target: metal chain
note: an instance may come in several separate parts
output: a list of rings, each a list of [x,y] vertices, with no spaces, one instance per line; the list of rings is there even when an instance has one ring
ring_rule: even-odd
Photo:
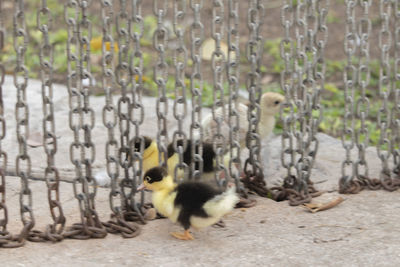
[[[190,82],[190,86],[192,98],[192,111],[190,131],[191,146],[191,179],[200,179],[203,169],[203,160],[202,156],[203,152],[203,130],[201,122],[202,120],[202,97],[203,89],[202,60],[201,49],[204,38],[204,26],[201,20],[201,16],[200,12],[203,6],[203,0],[190,0],[190,5],[193,12],[194,19],[190,28],[191,52],[191,57],[193,64]]]
[[[48,240],[54,242],[62,240],[66,220],[63,211],[60,200],[59,184],[60,180],[59,172],[55,164],[55,155],[57,151],[57,140],[55,130],[55,124],[53,99],[53,67],[54,51],[53,46],[50,42],[49,37],[49,33],[52,29],[53,18],[50,10],[47,6],[47,0],[42,0],[41,5],[37,12],[37,28],[42,34],[42,42],[40,46],[40,52],[39,57],[41,70],[42,92],[43,116],[43,143],[44,151],[47,157],[47,164],[44,175],[48,191],[48,199],[51,215],[53,220],[53,224],[47,225],[45,233],[36,232],[36,237],[30,237],[34,239],[43,241]]]
[[[19,241],[14,239],[13,237],[7,229],[8,219],[8,211],[6,201],[6,171],[8,159],[7,153],[2,148],[2,142],[6,135],[6,121],[4,117],[3,85],[5,78],[5,68],[1,61],[0,64],[0,125],[1,129],[0,134],[0,157],[2,164],[0,167],[0,248],[12,248],[21,246],[24,244],[24,240]],[[0,53],[5,46],[5,35],[6,33],[3,21],[2,3],[0,0]]]
[[[19,152],[16,158],[16,173],[21,179],[20,206],[21,219],[24,227],[17,238],[17,242],[22,242],[29,237],[28,236],[35,224],[32,207],[32,192],[29,187],[28,180],[31,173],[31,160],[27,150],[27,140],[29,136],[29,110],[26,95],[26,90],[28,83],[28,70],[25,64],[25,54],[28,44],[28,35],[27,28],[25,23],[24,2],[23,0],[15,1],[13,22],[14,38],[14,47],[16,54],[16,66],[14,70],[14,84],[17,90],[17,100],[15,110],[16,124],[17,122],[16,132],[18,143]]]
[[[183,129],[183,122],[186,117],[187,113],[186,87],[184,79],[185,70],[188,58],[187,51],[184,41],[185,35],[185,27],[183,23],[186,13],[186,0],[174,0],[173,5],[173,29],[177,39],[177,46],[174,51],[175,81],[175,98],[173,108],[173,115],[177,122],[178,128],[173,134],[173,147],[179,157],[179,161],[174,170],[174,178],[177,179],[178,172],[183,172],[185,178],[189,172],[187,164],[183,161],[183,155],[187,148],[187,137]]]
[[[284,69],[281,74],[281,79],[280,83],[282,89],[285,93],[285,100],[280,111],[280,117],[283,123],[282,142],[281,164],[287,170],[287,174],[285,180],[294,177],[294,171],[295,159],[293,146],[294,142],[294,137],[292,129],[292,126],[295,119],[294,111],[293,94],[294,90],[293,87],[294,81],[291,76],[294,76],[294,68],[292,60],[294,53],[294,42],[292,36],[294,20],[294,8],[291,0],[287,0],[285,5],[283,5],[281,13],[281,23],[284,30],[284,36],[280,44],[280,53],[285,65]]]
[[[265,188],[265,184],[262,165],[260,155],[261,142],[258,133],[258,129],[260,117],[260,102],[262,90],[261,89],[260,77],[263,47],[263,40],[261,34],[265,10],[262,1],[256,0],[249,1],[248,14],[248,19],[249,39],[246,45],[246,56],[251,68],[246,77],[246,87],[249,93],[249,99],[250,103],[248,109],[248,116],[249,126],[246,138],[246,146],[249,151],[249,157],[245,160],[244,171],[246,175],[244,182],[247,187],[251,189],[259,187]],[[267,191],[265,196],[269,195]]]
[[[130,136],[132,115],[131,112],[133,105],[133,101],[129,93],[129,88],[133,86],[132,84],[135,79],[132,74],[131,63],[129,52],[129,48],[131,39],[131,19],[129,15],[126,0],[120,0],[120,9],[116,18],[116,24],[118,47],[118,63],[115,71],[116,81],[121,91],[121,95],[118,101],[118,112],[120,135],[119,162],[123,170],[123,178],[120,184],[121,188],[122,209],[124,214],[124,218],[128,221],[135,221],[139,220],[144,223],[144,220],[134,198],[136,193],[137,176],[140,174],[135,166],[134,177],[131,177],[129,173],[133,163],[133,158],[131,154],[132,141]],[[135,162],[138,160],[135,157]]]
[[[358,149],[358,158],[355,164],[355,174],[358,180],[362,180],[369,177],[368,172],[368,166],[365,157],[365,151],[368,146],[369,140],[369,132],[367,122],[369,114],[369,100],[366,93],[366,90],[369,84],[370,76],[369,61],[369,43],[371,28],[371,22],[369,18],[369,8],[371,4],[371,1],[360,1],[360,5],[363,10],[363,14],[357,23],[359,43],[359,60],[357,74],[357,85],[361,95],[356,100],[355,109],[356,111],[355,116],[356,120],[359,120],[361,124],[360,128],[355,131],[356,145]]]
[[[397,77],[398,53],[397,49],[399,48],[398,39],[398,33],[396,27],[398,27],[398,18],[397,1],[380,0],[380,15],[382,28],[379,34],[379,47],[381,52],[380,65],[379,93],[382,101],[382,105],[378,114],[378,124],[380,128],[380,138],[377,147],[378,155],[382,162],[382,169],[380,175],[380,181],[383,188],[389,191],[397,190],[400,186],[400,180],[395,178],[392,174],[389,164],[390,157],[393,156],[395,166],[394,173],[398,179],[399,173],[395,171],[397,166],[396,149],[396,132],[398,129],[398,112],[396,112],[397,103],[391,101],[396,98],[397,83],[395,82],[400,78]],[[395,58],[393,75],[391,72],[390,54],[392,45],[392,33],[390,27],[390,20],[392,5],[395,13],[394,31],[395,41],[394,58]]]
[[[225,113],[224,92],[223,79],[226,61],[225,56],[221,48],[221,44],[224,34],[224,3],[220,0],[214,0],[212,8],[212,37],[215,42],[215,49],[212,54],[211,63],[211,67],[213,75],[213,96],[212,115],[217,127],[215,134],[213,136],[213,148],[216,155],[215,159],[216,163],[215,174],[215,179],[219,186],[223,186],[222,182],[227,180],[220,180],[219,177],[227,177],[227,170],[224,164],[224,156],[226,148],[226,140],[222,132],[222,126],[225,120],[226,111]],[[218,108],[222,109],[221,114],[215,114]]]
[[[370,106],[366,91],[369,84],[370,76],[369,61],[370,63],[369,48],[369,42],[371,31],[371,21],[369,17],[369,11],[372,1],[347,1],[347,18],[345,46],[344,45],[348,60],[347,66],[344,72],[345,90],[345,102],[344,133],[342,137],[342,142],[346,152],[346,158],[342,164],[342,177],[339,183],[339,191],[342,193],[357,193],[365,187],[375,190],[380,188],[383,182],[369,177],[367,162],[365,156],[369,141],[368,119]],[[381,49],[381,70],[381,74],[379,87],[381,97],[386,98],[390,92],[390,87],[386,93],[381,93],[381,88],[387,83],[386,79],[390,79],[386,75],[390,75],[390,64],[386,64],[389,59],[387,53],[390,48],[391,37],[388,28],[388,20],[386,15],[382,14],[383,10],[381,4],[381,16],[383,27],[379,35],[379,46]],[[384,106],[378,114],[378,123],[380,127],[385,128],[386,123],[389,119],[388,109]],[[350,154],[355,144],[358,149],[358,157],[356,161],[352,160]],[[362,11],[362,16],[356,23],[355,16],[355,12],[358,7]],[[387,141],[382,135],[381,130],[381,140],[378,145],[378,152],[380,146]],[[354,105],[355,90],[360,90],[360,95],[356,100]],[[356,130],[356,122],[359,122],[360,127]],[[387,44],[382,43],[383,39],[388,40]],[[382,160],[389,154],[381,155]],[[354,61],[354,56],[358,61],[355,65]],[[350,168],[351,174],[348,174]]]
[[[91,23],[88,17],[88,9],[90,1],[81,0],[83,1],[69,0],[65,5],[65,19],[68,26],[68,40],[67,45],[68,71],[67,84],[69,95],[69,103],[70,107],[69,120],[70,127],[74,134],[74,140],[70,146],[70,157],[76,171],[76,177],[73,183],[74,194],[79,204],[81,219],[81,223],[75,223],[63,236],[77,239],[100,238],[105,237],[107,233],[100,221],[95,208],[95,198],[97,189],[96,182],[93,178],[92,173],[92,165],[94,161],[95,151],[94,143],[91,139],[91,130],[93,129],[95,120],[94,111],[89,104],[89,94],[93,81],[93,79],[90,68],[90,55]],[[83,134],[83,141],[80,140],[80,134]],[[78,188],[81,183],[81,190]]]
[[[167,14],[168,6],[168,0],[154,0],[153,10],[154,14],[157,18],[157,27],[153,36],[153,46],[159,55],[155,66],[154,67],[154,76],[153,78],[158,88],[158,92],[156,108],[158,123],[157,141],[160,165],[167,167],[168,151],[167,152],[168,138],[167,126],[168,104],[168,100],[166,94],[166,85],[168,78],[168,64],[166,60],[166,53],[169,36],[168,28],[167,30],[164,20]]]
[[[393,172],[396,176],[395,177],[400,180],[400,11],[400,5],[399,1],[394,1],[393,6],[395,23],[394,24],[394,50],[395,48],[394,57],[394,69],[392,85],[393,106],[391,114],[392,138],[391,143],[392,141],[391,153],[392,151],[394,167]]]
[[[132,80],[131,90],[132,100],[130,108],[130,121],[134,127],[134,135],[130,142],[130,149],[132,157],[133,183],[132,194],[135,195],[137,185],[141,183],[143,172],[142,168],[143,164],[144,139],[140,134],[140,127],[144,121],[145,109],[142,100],[142,96],[144,87],[143,82],[143,54],[140,43],[142,38],[144,25],[143,26],[142,7],[142,0],[132,0],[132,12],[131,23],[132,27],[131,36],[133,43],[134,50],[130,65],[132,72],[131,80]],[[140,221],[144,223],[144,219],[141,214],[145,214],[146,210],[149,205],[144,204],[144,190],[140,194],[140,203],[137,203],[133,197],[131,207],[135,207],[134,208]],[[135,151],[136,143],[140,143],[140,151]]]
[[[118,154],[119,148],[117,138],[116,140],[114,131],[117,124],[117,111],[113,101],[112,91],[115,86],[114,61],[114,43],[112,31],[113,15],[113,0],[102,0],[102,70],[103,76],[102,83],[105,94],[106,103],[103,109],[103,123],[107,130],[108,139],[105,147],[107,166],[107,173],[111,180],[111,190],[109,196],[110,207],[113,213],[111,216],[111,220],[103,223],[109,233],[119,233],[125,238],[138,236],[139,232],[139,227],[134,223],[129,223],[124,220],[123,213],[123,209],[121,205],[116,205],[116,202],[124,203],[125,199],[118,186],[119,170],[119,165]]]
[[[277,200],[289,199],[289,205],[298,205],[310,201],[314,197],[321,194],[313,186],[310,178],[312,169],[318,149],[318,141],[316,137],[318,126],[322,118],[322,108],[320,104],[320,95],[324,85],[325,64],[324,57],[324,50],[327,39],[328,30],[326,24],[326,17],[329,7],[329,1],[312,0],[297,1],[296,5],[291,1],[287,1],[282,10],[281,22],[284,29],[284,37],[281,43],[281,56],[285,63],[285,68],[281,74],[281,87],[284,91],[286,100],[280,111],[280,116],[283,122],[282,147],[281,160],[283,167],[287,169],[287,174],[284,180],[283,187],[275,187],[270,189],[275,192],[273,198]]]
[[[339,182],[339,191],[344,192],[348,191],[350,187],[354,188],[354,176],[355,168],[354,161],[351,156],[351,152],[354,147],[355,142],[354,133],[354,95],[356,83],[356,79],[357,71],[353,61],[353,58],[357,50],[357,38],[355,16],[355,8],[356,2],[352,0],[348,0],[346,3],[346,22],[344,46],[344,50],[347,57],[347,64],[343,72],[344,86],[345,108],[343,120],[343,124],[342,145],[346,152],[346,156],[342,163],[342,175]]]
[[[228,41],[227,69],[227,73],[229,85],[229,101],[228,122],[231,128],[229,135],[229,153],[230,157],[229,166],[229,174],[231,178],[233,178],[236,184],[236,188],[239,188],[241,169],[239,133],[240,125],[238,108],[239,106],[238,100],[239,92],[239,61],[240,57],[239,40],[239,0],[229,0],[228,5],[229,16],[228,17],[228,31],[227,35]]]

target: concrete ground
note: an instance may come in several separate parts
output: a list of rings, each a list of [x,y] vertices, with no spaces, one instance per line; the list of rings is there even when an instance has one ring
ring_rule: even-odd
[[[1,266],[184,266],[400,266],[400,202],[400,192],[366,191],[360,194],[344,196],[346,200],[333,209],[312,214],[299,207],[291,207],[285,202],[278,203],[268,199],[257,198],[257,206],[244,210],[238,209],[224,219],[226,224],[225,228],[210,227],[194,233],[195,241],[180,241],[170,236],[168,232],[180,230],[179,226],[173,224],[167,219],[154,220],[143,226],[141,234],[134,239],[124,239],[119,236],[109,234],[105,239],[79,240],[65,240],[59,243],[35,243],[29,242],[23,247],[15,249],[0,249]],[[51,221],[46,207],[44,182],[35,181],[30,184],[34,194],[35,213],[38,224],[35,229],[43,230],[45,225]],[[10,231],[17,232],[22,227],[19,221],[17,204],[18,200],[17,189],[20,183],[16,179],[8,179],[10,215]],[[68,225],[79,220],[78,216],[77,203],[72,196],[71,184],[62,183],[62,204],[68,219]],[[109,213],[106,189],[100,189],[97,204],[102,220],[107,220]],[[337,197],[337,193],[329,193],[313,201],[322,203],[329,198],[333,199]]]
[[[182,241],[172,238],[168,233],[182,229],[166,219],[154,220],[143,226],[141,234],[134,239],[124,239],[119,236],[109,234],[105,239],[81,240],[65,240],[59,243],[35,243],[29,242],[23,247],[15,249],[0,249],[0,266],[211,266],[400,266],[400,191],[391,192],[379,191],[365,191],[355,195],[344,195],[345,201],[332,209],[313,214],[300,207],[290,207],[287,202],[275,202],[269,199],[257,198],[257,206],[244,210],[236,210],[224,219],[227,227],[221,228],[210,227],[199,232],[194,232],[195,241]],[[7,76],[4,90],[5,116],[7,120],[7,135],[1,146],[9,155],[7,183],[7,202],[9,209],[9,218],[8,229],[15,234],[19,232],[22,226],[19,215],[19,193],[20,182],[18,177],[13,176],[13,169],[16,152],[15,121],[13,110],[16,97],[11,78]],[[312,172],[312,178],[318,189],[330,191],[312,201],[316,203],[321,203],[338,198],[337,186],[341,171],[340,166],[345,154],[339,140],[321,134],[317,136],[320,141],[317,159]],[[68,181],[74,178],[73,167],[69,160],[68,149],[73,137],[68,126],[68,111],[67,92],[64,86],[56,85],[54,97],[57,122],[57,132],[59,148],[56,158],[57,167],[61,170],[62,179]],[[286,171],[280,165],[281,138],[275,136],[263,151],[265,171],[268,185],[279,184]],[[44,181],[33,181],[29,183],[33,193],[33,203],[36,222],[35,229],[42,230],[51,220],[47,202],[47,190]],[[96,147],[96,160],[94,164],[94,172],[102,172],[105,168],[104,145],[106,141],[106,134],[99,115],[104,104],[104,98],[92,97],[91,102],[97,114],[93,137]],[[31,134],[40,134],[42,113],[39,82],[31,79],[27,90],[30,107]],[[71,183],[63,182],[61,186],[61,198],[68,225],[79,221],[79,214],[77,202],[73,195]],[[29,148],[29,153],[32,157],[33,177],[40,178],[45,166],[43,147]],[[97,197],[97,208],[102,221],[108,220],[110,213],[107,188],[100,188]],[[380,169],[380,160],[376,157],[376,148],[368,148],[366,155],[371,177],[378,177]],[[156,126],[155,112],[148,112],[141,133],[154,137]],[[155,110],[155,98],[144,97],[145,105],[147,110]],[[168,129],[171,134],[177,125],[172,118],[172,107],[169,114]],[[352,158],[356,157],[356,151],[353,151]]]

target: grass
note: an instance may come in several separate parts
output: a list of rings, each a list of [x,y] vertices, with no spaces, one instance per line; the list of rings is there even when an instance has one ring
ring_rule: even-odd
[[[326,60],[326,83],[322,94],[321,103],[323,107],[324,120],[319,124],[319,130],[330,135],[338,137],[342,134],[344,105],[343,72],[347,62],[343,60]],[[67,68],[65,45],[68,38],[64,21],[64,6],[49,1],[55,20],[61,20],[55,23],[50,35],[50,41],[54,46],[54,73],[65,79]],[[153,80],[153,68],[155,57],[153,46],[153,33],[157,26],[157,20],[153,15],[144,17],[144,24],[143,35],[140,43],[143,51],[143,73],[144,85],[146,89],[145,94],[157,96],[157,86]],[[370,81],[366,95],[370,98],[370,109],[367,126],[369,130],[370,145],[376,145],[379,140],[379,132],[377,128],[377,116],[381,105],[377,90],[379,82],[379,73],[380,65],[378,60],[370,60]],[[264,90],[282,92],[279,83],[279,74],[283,71],[285,66],[280,54],[281,38],[265,40],[264,51],[270,59],[267,64],[262,66],[261,70],[263,75],[267,74],[276,77]],[[29,44],[26,54],[26,63],[31,78],[39,78],[39,60],[38,55],[39,47],[42,41],[42,35],[36,28],[36,15],[26,17],[26,22],[29,33]],[[12,74],[16,59],[14,49],[12,45],[12,32],[11,25],[8,25],[7,32],[6,47],[0,55],[0,59],[6,67],[6,73]],[[210,107],[214,103],[212,78],[207,77],[203,84],[203,96],[202,100],[204,105]],[[101,45],[93,46],[91,53],[93,58],[92,71],[95,76],[100,77],[101,73]],[[174,71],[172,67],[166,86],[168,96],[173,99],[175,95]],[[250,70],[244,51],[241,51],[240,62],[242,66],[240,71],[243,75]],[[341,22],[338,14],[333,12],[328,14],[327,19],[328,24]],[[93,40],[101,40],[101,27],[95,26],[92,34]],[[184,79],[187,91],[187,98],[191,99],[189,74]],[[116,38],[114,55],[117,65],[118,53],[118,46]],[[100,78],[96,78],[99,89],[95,94],[102,94]],[[193,63],[189,57],[186,70],[190,72]],[[41,1],[35,0],[29,3],[29,7],[37,6]],[[224,95],[228,96],[228,85],[225,78],[224,89]],[[92,25],[100,25],[101,21],[96,17]],[[172,66],[172,56],[168,55],[167,60],[168,64]],[[278,123],[276,133],[280,133],[283,127]],[[245,90],[244,78],[240,89]],[[356,92],[355,99],[360,98],[360,93]],[[360,126],[361,122],[357,121],[356,128]],[[131,30],[138,31],[135,25]]]

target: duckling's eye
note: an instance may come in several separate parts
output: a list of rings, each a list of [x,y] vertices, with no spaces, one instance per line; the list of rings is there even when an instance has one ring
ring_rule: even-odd
[[[145,179],[145,181],[150,182],[151,180],[152,179],[148,176],[146,176]]]
[[[278,100],[273,103],[276,105],[280,104],[280,100],[279,102]]]

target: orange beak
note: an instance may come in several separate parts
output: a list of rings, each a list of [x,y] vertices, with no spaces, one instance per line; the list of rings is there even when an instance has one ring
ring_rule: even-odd
[[[144,183],[140,184],[136,189],[137,191],[141,191],[145,189],[146,187]]]

